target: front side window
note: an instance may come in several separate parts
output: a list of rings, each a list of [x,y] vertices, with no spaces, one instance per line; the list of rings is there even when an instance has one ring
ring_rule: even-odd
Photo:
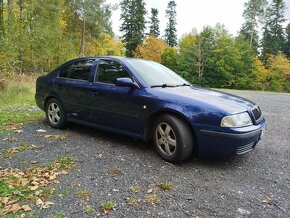
[[[95,61],[96,60],[85,60],[83,61],[79,61],[67,66],[60,71],[59,77],[73,79],[77,80],[88,81],[90,75],[91,69]]]
[[[98,66],[96,81],[97,82],[113,84],[115,84],[117,78],[130,77],[130,75],[126,70],[119,62],[112,60],[100,60]]]
[[[184,79],[171,70],[164,66],[155,62],[138,59],[127,59],[126,61],[130,64],[143,80],[150,86],[156,86],[165,84],[170,85],[174,85],[191,84],[188,82]]]

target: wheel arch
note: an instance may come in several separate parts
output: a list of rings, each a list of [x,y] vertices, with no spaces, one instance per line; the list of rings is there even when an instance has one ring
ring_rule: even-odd
[[[44,100],[44,105],[43,106],[45,110],[46,106],[46,105],[49,100],[53,98],[57,99],[62,105],[63,107],[63,103],[61,99],[58,95],[54,93],[51,93],[47,95]]]
[[[185,115],[178,111],[170,109],[161,109],[163,110],[159,110],[151,114],[148,118],[146,122],[145,131],[144,137],[146,141],[148,141],[153,138],[152,133],[152,131],[154,123],[157,118],[158,117],[162,115],[167,114],[177,117],[185,122],[189,127],[192,133],[193,139],[196,147],[197,145],[197,139],[196,130],[193,128],[188,119]]]

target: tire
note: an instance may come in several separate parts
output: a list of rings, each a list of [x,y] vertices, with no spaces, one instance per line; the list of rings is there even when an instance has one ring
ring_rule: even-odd
[[[169,162],[174,163],[185,161],[191,157],[193,150],[194,142],[192,133],[190,127],[184,121],[177,117],[167,114],[158,117],[155,122],[153,130],[153,139],[155,147],[157,151],[163,159]]]
[[[45,107],[46,116],[48,124],[53,128],[60,129],[64,128],[66,125],[66,114],[62,105],[57,99],[53,98],[52,98],[48,100]]]

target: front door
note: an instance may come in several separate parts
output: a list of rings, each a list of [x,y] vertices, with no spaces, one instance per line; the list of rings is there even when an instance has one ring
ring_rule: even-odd
[[[117,78],[127,77],[132,78],[131,74],[129,73],[121,63],[115,60],[103,59],[104,60],[99,60],[97,70],[95,81],[90,91],[90,104],[94,111],[94,121],[96,124],[126,132],[133,133],[141,135],[145,124],[142,120],[144,113],[142,101],[142,89],[135,89],[128,87],[122,87],[114,86]]]

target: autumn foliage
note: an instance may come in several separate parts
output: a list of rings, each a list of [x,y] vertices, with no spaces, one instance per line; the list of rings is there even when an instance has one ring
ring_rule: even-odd
[[[148,36],[145,40],[144,43],[138,46],[134,54],[134,57],[139,58],[141,58],[154,61],[159,63],[163,62],[162,61],[161,57],[164,50],[168,47],[169,47],[163,40],[155,37],[156,36],[150,35],[152,36]]]

